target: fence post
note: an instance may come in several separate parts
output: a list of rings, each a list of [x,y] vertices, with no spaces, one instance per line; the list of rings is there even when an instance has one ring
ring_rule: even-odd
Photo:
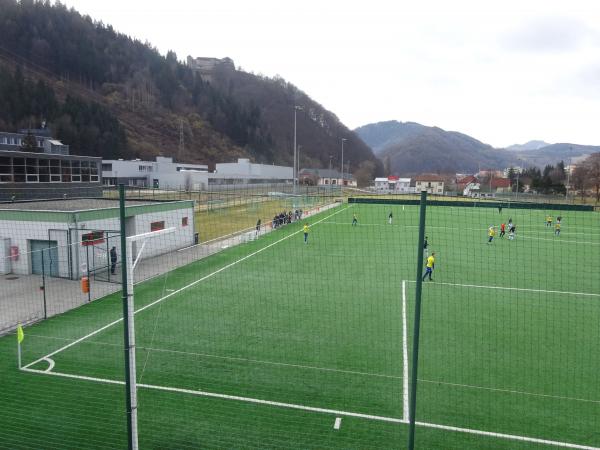
[[[45,268],[44,255],[45,249],[42,249],[41,253],[42,265],[42,284],[41,289],[43,293],[43,301],[44,319],[47,319],[47,302],[46,295],[45,274]]]
[[[425,233],[426,202],[427,198],[427,192],[422,190],[420,200],[420,209],[419,232],[417,259],[417,269],[415,299],[414,331],[413,336],[413,348],[412,367],[410,383],[409,424],[409,429],[408,450],[414,450],[416,411],[417,380],[420,326],[421,305],[422,289],[423,255],[423,249]]]
[[[133,292],[129,292],[128,275],[128,260],[127,243],[125,225],[125,194],[124,185],[120,183],[119,188],[120,225],[122,284],[123,318],[124,328],[125,377],[126,393],[126,406],[128,441],[128,450],[138,450],[137,431],[137,414],[136,395],[134,391],[135,387],[132,388],[132,368],[135,368],[135,348],[132,348],[130,338],[130,314],[133,315],[133,308],[130,304],[130,297]]]

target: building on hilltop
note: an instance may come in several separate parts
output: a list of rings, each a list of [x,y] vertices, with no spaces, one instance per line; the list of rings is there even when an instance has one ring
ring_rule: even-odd
[[[235,71],[235,65],[233,59],[226,57],[221,59],[208,57],[197,57],[187,56],[187,66],[200,74],[202,80],[211,83],[214,79],[214,75],[217,69],[220,69],[228,71]]]
[[[97,157],[70,155],[69,146],[51,137],[47,134],[42,136],[31,134],[35,139],[35,148],[31,151],[22,151],[23,142],[27,135],[23,133],[12,133],[0,132],[0,201],[12,201],[69,197],[96,197],[102,195],[100,170],[101,158]]]

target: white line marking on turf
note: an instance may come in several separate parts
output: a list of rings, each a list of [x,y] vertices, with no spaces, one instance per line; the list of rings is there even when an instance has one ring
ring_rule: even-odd
[[[140,350],[144,350],[175,353],[220,359],[245,361],[255,363],[271,365],[278,365],[306,369],[353,374],[354,375],[369,376],[396,379],[403,379],[401,376],[355,371],[323,367],[286,363],[259,360],[236,357],[232,357],[208,354],[156,348],[142,346],[135,347]],[[423,379],[419,378],[419,382],[435,384],[441,384],[451,386],[498,392],[541,397],[555,399],[591,403],[600,403],[600,400],[589,399],[531,392],[519,390],[511,389],[472,385],[435,380]],[[29,333],[28,336],[66,341],[70,339]],[[122,348],[122,344],[95,341],[90,344],[109,346]],[[408,372],[406,372],[406,385],[408,385]],[[407,386],[404,392],[409,392]]]
[[[139,346],[136,348],[151,351],[173,353],[178,354],[198,356],[219,359],[256,363],[263,364],[298,368],[324,371],[357,375],[396,379],[401,379],[401,376],[392,375],[349,370],[314,366],[280,362],[261,360],[239,357],[225,356],[210,354],[158,348]]]
[[[137,384],[138,388],[142,388],[214,398],[292,409],[350,417],[400,424],[408,424],[406,420],[390,417],[374,415],[307,406],[296,404],[272,401],[240,396],[221,394],[203,391],[144,384]],[[419,426],[497,438],[524,442],[528,442],[582,450],[600,450],[600,448],[577,444],[509,434],[492,432],[424,422],[415,422]],[[120,385],[125,385],[124,381],[114,380],[55,372],[48,372],[23,367],[21,370],[28,372],[96,382]]]
[[[407,325],[406,302],[406,283],[404,279],[402,282],[402,321],[403,343],[403,414],[403,419],[408,421],[409,415],[408,370],[408,360],[407,337]]]
[[[541,397],[554,399],[584,402],[591,403],[600,403],[600,400],[587,399],[547,394],[536,393],[502,388],[497,388],[455,383],[441,381],[422,379],[419,378],[418,381],[421,382],[435,384],[473,389],[484,390],[506,393],[524,395]]]
[[[302,228],[296,231],[241,258],[203,277],[152,302],[140,308],[133,313],[136,314],[157,304],[169,298],[218,274],[223,271],[228,269],[266,250],[271,247],[292,237],[302,232]],[[40,362],[44,359],[57,354],[88,338],[93,336],[121,322],[124,318],[120,318],[62,347],[30,363],[22,368],[28,368]],[[341,212],[345,211],[350,206],[347,206],[313,223],[312,226],[316,225]]]
[[[343,420],[339,417],[338,416],[335,420],[334,424],[334,428],[335,430],[339,430],[341,425],[341,420]]]
[[[508,290],[522,291],[529,292],[550,293],[554,293],[568,295],[600,297],[600,294],[595,293],[583,292],[572,292],[568,291],[548,290],[540,289],[524,288],[510,287],[496,286],[492,286],[469,284],[464,284],[444,282],[437,282],[429,283],[427,284],[432,285],[443,285],[463,287],[467,287],[487,289]],[[414,281],[408,280],[408,282],[416,282]]]
[[[517,441],[526,442],[549,445],[559,447],[576,449],[581,450],[599,450],[599,448],[590,446],[569,443],[522,436],[471,429],[457,427],[437,424],[421,422],[416,421],[416,425],[429,428],[441,429],[448,431],[453,431],[465,433],[485,436]]]
[[[48,366],[46,370],[45,368],[45,372],[51,372],[55,365],[55,361],[53,359],[49,358],[45,357],[47,358],[44,358],[44,361],[48,362]]]

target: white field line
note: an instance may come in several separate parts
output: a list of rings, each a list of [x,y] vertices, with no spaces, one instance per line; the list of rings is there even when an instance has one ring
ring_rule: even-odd
[[[219,359],[239,361],[260,364],[281,366],[328,372],[349,374],[353,375],[407,380],[403,383],[403,392],[408,393],[408,358],[404,357],[406,364],[403,368],[403,376],[374,373],[340,369],[306,365],[278,362],[253,359],[238,357],[232,357],[210,354],[183,351],[148,347],[137,345],[135,349],[179,354]],[[435,380],[429,380],[418,378],[419,382],[482,390],[514,394],[533,396],[562,400],[583,402],[590,403],[600,403],[600,400],[587,399],[581,398],[531,392],[519,390],[472,385]],[[90,344],[122,348],[122,344],[95,341]],[[28,336],[68,341],[70,339],[33,334],[29,333]],[[408,406],[407,403],[403,403],[403,411],[407,411]],[[406,398],[402,398],[404,402],[408,402],[408,394],[406,394]]]
[[[306,365],[253,359],[240,357],[233,357],[210,354],[200,353],[166,349],[139,346],[136,348],[152,351],[196,356],[219,359],[262,364],[297,368],[339,373],[366,376],[395,379],[401,379],[401,376],[375,373],[340,369]]]
[[[273,401],[241,396],[222,394],[205,391],[170,387],[139,383],[136,387],[156,390],[179,393],[230,400],[234,400],[249,403],[259,404],[292,409],[350,417],[374,420],[395,423],[406,423],[403,419],[345,411],[333,409],[314,407],[290,403]],[[114,380],[63,373],[59,372],[49,372],[24,367],[22,370],[28,372],[96,382],[124,385],[124,381]]]
[[[46,371],[44,372],[51,372],[55,365],[55,361],[53,359],[49,358],[46,358],[43,360],[48,362],[48,368],[44,370]]]
[[[407,424],[407,420],[391,417],[367,414],[331,409],[314,407],[290,403],[272,401],[240,396],[222,394],[204,391],[169,387],[146,384],[137,384],[138,388],[140,388],[185,394],[243,402],[304,411],[348,417],[400,424]],[[600,448],[577,444],[516,435],[478,430],[424,422],[415,422],[419,426],[445,430],[523,442],[528,442],[581,450],[600,450]],[[55,372],[47,372],[35,369],[23,368],[22,370],[28,372],[102,383],[124,385],[124,381],[106,379]]]
[[[270,244],[235,261],[197,280],[162,297],[138,309],[134,313],[136,314],[157,304],[163,301],[220,273],[266,250],[271,247],[288,239],[302,232],[302,228]],[[63,351],[121,322],[123,319],[122,317],[114,321],[48,354],[28,364],[23,368],[27,368],[38,363],[43,360]],[[318,224],[339,213],[349,208],[349,205],[313,223],[312,226]]]
[[[486,289],[499,290],[509,290],[529,292],[548,293],[554,293],[559,294],[579,296],[583,296],[600,297],[600,293],[578,292],[563,291],[553,290],[535,289],[529,288],[505,287],[501,286],[491,286],[470,284],[466,284],[443,282],[436,282],[431,283],[431,285],[444,285],[462,287],[466,287]],[[409,282],[413,283],[416,281],[406,280]]]
[[[518,237],[534,240],[540,240],[553,241],[559,243],[568,243],[592,245],[600,245],[600,242],[596,241],[580,241],[564,239],[560,237],[548,238],[539,238],[530,236],[530,234],[537,234],[546,235],[551,234],[549,230],[546,234],[545,232],[532,231],[520,232],[525,226],[521,226],[517,234]],[[445,226],[427,226],[426,229],[434,229],[453,230],[457,232],[466,230],[480,232],[484,235],[486,233],[488,228],[457,227]],[[360,227],[383,227],[388,228],[392,227],[413,228],[418,228],[418,225],[411,225],[395,224],[391,225],[387,223],[367,223],[361,222]],[[561,236],[568,236],[576,234],[582,234],[590,237],[595,236],[600,236],[600,233],[590,233],[565,231],[565,229],[561,229]],[[329,225],[349,225],[351,222],[342,222],[330,221],[323,223]],[[554,236],[554,229],[551,232]]]
[[[536,393],[524,391],[501,388],[497,388],[455,383],[441,381],[422,379],[418,379],[419,382],[444,385],[449,386],[471,389],[484,390],[495,392],[541,397],[546,398],[561,400],[573,401],[600,404],[600,400],[586,399],[581,398],[546,394]]]
[[[408,420],[409,416],[409,395],[408,391],[409,387],[408,378],[408,360],[407,337],[407,325],[406,302],[406,283],[404,279],[402,282],[402,331],[403,339],[402,337],[403,349],[403,417],[404,420]]]
[[[542,439],[523,436],[513,435],[502,433],[491,432],[451,426],[436,424],[416,421],[416,425],[424,427],[471,434],[510,440],[540,444],[558,447],[582,450],[600,450],[600,448],[596,447],[556,441]]]
[[[143,346],[136,346],[136,349],[141,350],[187,355],[203,357],[261,364],[289,367],[312,370],[348,374],[355,375],[394,379],[401,379],[403,376],[349,370],[316,366],[288,363],[253,359],[249,358],[226,356],[203,353],[158,348]],[[90,344],[122,348],[122,343],[120,344],[105,342],[95,341]],[[33,336],[37,337],[65,341],[71,341],[67,338],[62,338],[33,334],[29,333],[28,336]]]
[[[335,430],[339,430],[341,426],[341,417],[336,417],[334,424],[334,428]]]

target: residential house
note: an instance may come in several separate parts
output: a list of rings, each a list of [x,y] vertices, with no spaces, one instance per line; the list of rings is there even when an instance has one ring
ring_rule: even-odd
[[[312,184],[322,186],[341,186],[339,185],[354,187],[358,186],[356,180],[351,173],[342,173],[336,170],[330,169],[324,169],[306,168],[299,171],[299,182],[302,184]]]
[[[444,191],[444,177],[434,174],[423,174],[415,177],[415,186],[416,192],[426,191],[431,194],[443,195]]]

